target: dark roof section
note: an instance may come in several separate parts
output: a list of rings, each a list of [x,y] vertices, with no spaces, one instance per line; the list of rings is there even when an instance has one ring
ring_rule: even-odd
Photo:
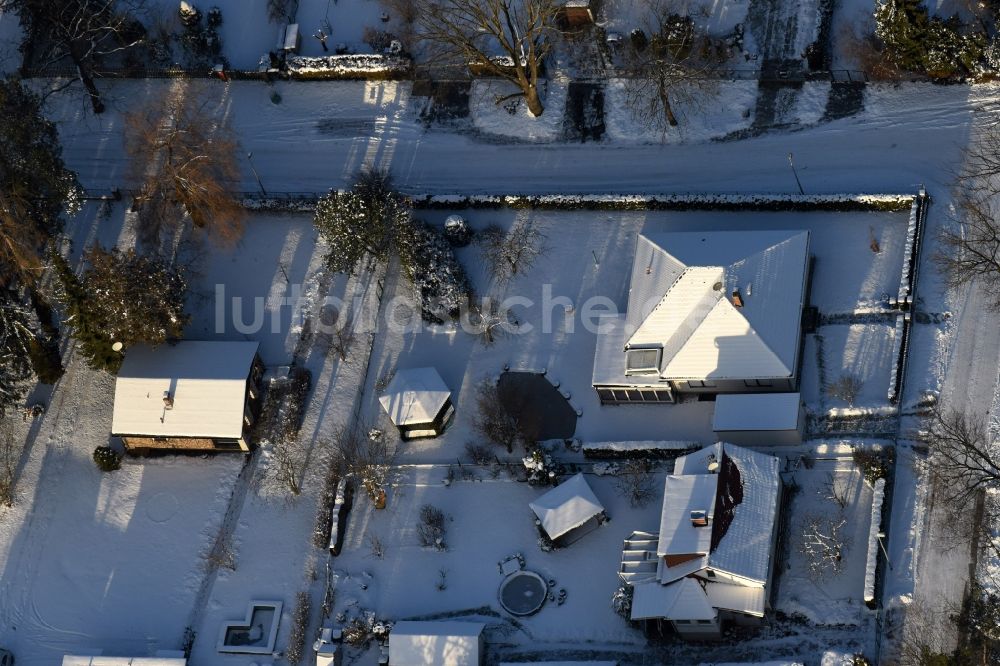
[[[715,510],[713,520],[710,548],[710,552],[714,552],[726,534],[733,520],[735,509],[743,500],[743,484],[740,472],[736,463],[723,451],[720,467],[718,474],[719,478],[717,484]]]

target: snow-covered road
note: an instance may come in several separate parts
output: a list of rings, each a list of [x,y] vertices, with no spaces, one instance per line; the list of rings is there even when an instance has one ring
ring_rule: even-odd
[[[410,98],[408,83],[279,83],[272,87],[257,82],[209,83],[207,93],[218,99],[220,113],[230,120],[268,192],[318,192],[347,183],[362,165],[372,164],[391,169],[402,187],[412,192],[553,192],[794,191],[796,186],[787,161],[792,151],[806,192],[914,190],[921,182],[932,188],[948,181],[959,159],[975,109],[996,109],[1000,96],[998,86],[948,87],[920,84],[868,86],[865,111],[856,116],[792,133],[772,134],[741,141],[667,146],[606,143],[485,143],[474,136],[425,127],[417,120],[417,109],[424,100]],[[104,188],[129,184],[127,164],[122,148],[122,112],[147,99],[160,97],[169,81],[124,81],[107,85],[110,111],[97,119],[72,97],[53,98],[52,115],[58,119],[67,159],[87,187]],[[245,159],[241,190],[258,189],[248,163]],[[281,93],[282,103],[275,105],[269,100],[272,89]]]

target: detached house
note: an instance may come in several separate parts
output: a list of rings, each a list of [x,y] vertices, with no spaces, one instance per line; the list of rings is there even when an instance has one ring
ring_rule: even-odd
[[[782,489],[777,458],[721,442],[676,460],[674,474],[666,477],[659,534],[635,533],[625,542],[620,576],[633,587],[631,619],[654,625],[670,624],[683,637],[702,639],[720,638],[724,621],[742,625],[757,625],[768,607],[778,530],[778,513]]]
[[[258,355],[257,342],[184,341],[171,345],[164,345],[154,348],[142,344],[128,350],[116,380],[111,434],[121,438],[127,450],[135,452],[152,450],[249,451],[248,432],[259,413],[261,401],[261,383],[264,367]]]
[[[675,393],[733,393],[766,391],[789,392],[797,389],[802,312],[806,303],[809,269],[809,232],[762,230],[639,234],[625,315],[602,317],[595,358],[592,381],[602,403],[673,402]]]

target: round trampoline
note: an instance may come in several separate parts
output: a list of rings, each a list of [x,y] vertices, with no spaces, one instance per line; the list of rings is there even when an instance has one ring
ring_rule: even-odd
[[[513,616],[526,616],[534,614],[543,606],[548,592],[548,588],[543,578],[534,572],[522,570],[514,573],[507,577],[501,584],[499,590],[499,600],[501,607]]]

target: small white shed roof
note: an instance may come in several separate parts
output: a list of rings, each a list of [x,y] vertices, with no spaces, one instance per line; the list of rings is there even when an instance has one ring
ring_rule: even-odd
[[[436,418],[450,396],[450,391],[434,367],[424,367],[397,371],[393,378],[378,400],[396,426],[403,426],[430,423]]]
[[[481,623],[457,621],[402,621],[394,624],[389,636],[390,661],[395,666],[477,666],[481,663],[480,646],[480,638],[485,626]]]
[[[718,612],[710,604],[707,596],[700,583],[692,578],[684,578],[676,582],[665,585],[655,582],[642,583],[634,586],[631,615],[632,620],[659,618],[674,620],[714,620]]]
[[[247,383],[259,343],[242,341],[183,341],[172,345],[162,345],[154,349],[143,344],[128,349],[116,380],[112,425],[112,435],[239,438],[242,434]],[[166,411],[163,398],[168,391],[173,399],[173,407]]]
[[[723,394],[716,398],[712,429],[716,432],[744,431],[771,431],[794,430],[798,429],[801,398],[799,393],[757,393],[753,394]]]
[[[543,528],[550,538],[555,539],[582,525],[605,510],[580,472],[528,505],[541,521]]]

